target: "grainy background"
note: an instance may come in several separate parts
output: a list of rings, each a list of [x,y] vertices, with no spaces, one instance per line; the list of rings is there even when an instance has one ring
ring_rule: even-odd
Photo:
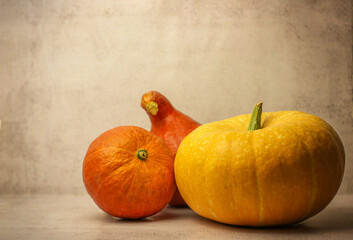
[[[81,175],[82,162],[89,143],[102,132],[118,125],[135,125],[150,129],[149,119],[139,105],[141,95],[148,90],[158,90],[165,94],[177,108],[202,123],[228,118],[239,114],[250,113],[257,102],[264,101],[264,111],[291,110],[300,110],[320,116],[332,125],[340,135],[346,148],[347,166],[340,193],[353,192],[353,131],[352,108],[352,3],[348,0],[286,0],[256,1],[238,0],[204,1],[190,0],[68,1],[64,0],[46,1],[35,0],[10,1],[0,0],[0,118],[2,122],[0,133],[0,193],[84,193]]]

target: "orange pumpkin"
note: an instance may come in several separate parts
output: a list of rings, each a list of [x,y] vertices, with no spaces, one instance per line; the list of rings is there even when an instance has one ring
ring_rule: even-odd
[[[117,217],[132,219],[136,219],[146,217],[157,213],[165,207],[171,199],[175,191],[175,185],[173,161],[172,155],[169,149],[163,140],[148,131],[138,127],[130,126],[121,126],[107,131],[94,140],[89,147],[83,163],[83,180],[88,193],[102,210],[111,215]]]
[[[145,109],[151,121],[151,132],[160,137],[164,140],[170,149],[173,155],[173,159],[174,159],[178,149],[179,145],[186,135],[196,128],[202,124],[197,122],[181,112],[175,109],[167,98],[160,93],[156,91],[151,91],[146,93],[142,96],[141,103],[141,107]],[[176,191],[169,205],[176,206],[187,206],[179,192],[177,188]]]

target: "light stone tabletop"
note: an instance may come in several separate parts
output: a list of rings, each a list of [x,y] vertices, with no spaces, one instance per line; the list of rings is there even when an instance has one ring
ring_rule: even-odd
[[[146,219],[132,221],[113,218],[101,211],[87,195],[0,195],[0,239],[8,240],[15,239],[44,239],[48,240],[57,239],[138,239],[268,239],[353,239],[353,195],[337,195],[327,208],[317,215],[300,224],[286,227],[272,228],[248,228],[232,226],[218,223],[201,217],[188,208],[175,208],[167,207],[157,214]]]

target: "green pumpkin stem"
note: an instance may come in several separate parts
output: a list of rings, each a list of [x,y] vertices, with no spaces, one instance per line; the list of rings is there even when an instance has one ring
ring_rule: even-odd
[[[252,130],[250,131],[261,129],[261,123],[262,105],[263,103],[261,102],[257,104],[256,105],[251,116],[250,122],[249,125],[248,130]]]
[[[137,158],[141,160],[146,160],[148,156],[148,152],[144,149],[139,149],[137,152]]]

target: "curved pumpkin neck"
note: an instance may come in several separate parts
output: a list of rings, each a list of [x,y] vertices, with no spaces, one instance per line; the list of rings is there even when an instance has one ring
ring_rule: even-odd
[[[157,126],[159,124],[163,123],[168,117],[172,116],[175,111],[176,111],[168,99],[163,95],[157,91],[151,91],[144,94],[141,101],[141,105],[147,113],[153,125]]]

